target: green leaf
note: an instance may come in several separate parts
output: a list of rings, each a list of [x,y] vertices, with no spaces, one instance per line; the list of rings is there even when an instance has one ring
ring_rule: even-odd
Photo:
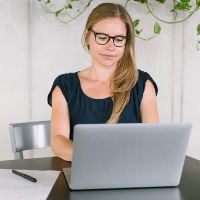
[[[197,51],[200,51],[200,40],[197,40],[197,46],[196,47]]]
[[[156,34],[160,34],[161,30],[161,26],[156,22],[154,25],[154,33]]]
[[[61,13],[59,12],[61,12],[65,9],[63,8],[61,9],[56,11],[55,13],[56,17]]]
[[[163,4],[167,1],[165,0],[155,0]]]
[[[200,24],[198,24],[197,27],[197,35],[200,35]]]
[[[135,1],[143,4],[146,3],[147,3],[148,0],[133,0]]]
[[[132,21],[133,26],[135,27],[139,25],[140,20],[139,19],[135,19],[137,20]]]
[[[72,9],[73,8],[71,3],[69,3],[65,5],[65,9]]]
[[[136,28],[135,32],[138,37],[143,30],[137,30]]]
[[[51,3],[51,0],[48,0],[45,2],[46,4]]]
[[[199,7],[200,7],[200,0],[196,0],[196,6]]]
[[[179,1],[175,1],[175,4],[173,10],[179,11],[178,10],[184,11],[188,11],[193,7],[190,5],[191,1],[190,3],[191,0],[180,0],[182,1],[177,2]]]

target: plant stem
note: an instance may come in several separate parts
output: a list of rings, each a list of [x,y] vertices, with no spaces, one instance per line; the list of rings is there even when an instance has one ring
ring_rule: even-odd
[[[59,18],[59,15],[56,16],[57,20],[65,24],[66,24],[74,20],[80,16],[89,6],[93,0],[89,0],[87,4],[83,10],[78,14],[74,17],[72,17],[68,15],[71,19],[67,21],[65,21]],[[46,2],[43,1],[45,0],[41,0],[40,3],[46,12],[49,13],[56,15],[56,14],[59,10],[63,10],[67,8],[64,7],[58,10],[54,11],[50,10],[47,5]],[[70,3],[74,2],[72,1],[74,0],[70,0]]]
[[[131,0],[126,0],[124,8],[125,7],[126,9],[128,2]]]
[[[89,7],[90,3],[94,0],[90,0],[83,10],[77,15],[75,17],[71,17],[71,19],[67,21],[65,21],[59,18],[58,16],[56,17],[58,20],[59,21],[65,24],[66,24],[74,20],[80,16],[84,11],[85,13],[85,10]]]
[[[151,36],[147,38],[146,38],[136,35],[134,36],[142,40],[147,41],[148,41],[154,38],[155,37],[157,36],[155,34]]]
[[[199,8],[198,6],[195,7],[193,11],[191,11],[191,12],[188,16],[181,20],[173,21],[167,21],[162,19],[155,15],[151,6],[150,3],[147,2],[145,3],[148,10],[151,15],[156,19],[161,22],[169,24],[174,24],[183,22],[190,18]]]

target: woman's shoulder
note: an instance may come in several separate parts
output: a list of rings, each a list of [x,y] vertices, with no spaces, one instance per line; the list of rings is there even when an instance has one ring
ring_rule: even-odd
[[[56,86],[54,85],[58,85],[61,89],[62,90],[68,91],[68,93],[72,93],[70,91],[74,90],[74,89],[76,86],[78,81],[77,72],[68,72],[70,73],[65,73],[58,75],[54,81],[53,85]]]
[[[138,80],[136,84],[136,86],[140,88],[144,91],[145,85],[147,80],[151,81],[155,89],[156,95],[158,91],[158,89],[157,85],[155,81],[149,73],[140,69],[138,69]]]
[[[63,73],[58,75],[55,79],[55,81],[59,81],[66,82],[70,81],[75,78],[76,78],[77,74],[77,72],[71,72],[67,73]]]
[[[77,78],[77,72],[72,72],[70,73],[64,73],[57,76],[54,81],[50,91],[48,95],[48,101],[49,105],[51,105],[52,99],[52,93],[55,87],[58,86],[62,92],[68,103],[71,100],[73,91],[76,86]]]
[[[138,80],[147,79],[150,77],[152,76],[147,72],[140,69],[138,69]]]

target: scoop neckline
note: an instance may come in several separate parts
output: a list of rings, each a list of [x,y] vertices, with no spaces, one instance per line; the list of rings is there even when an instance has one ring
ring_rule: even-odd
[[[103,98],[95,98],[91,97],[86,94],[85,93],[82,88],[81,85],[81,84],[78,74],[79,71],[75,72],[76,77],[78,81],[79,87],[82,94],[89,99],[97,101],[101,101],[110,100],[111,98],[111,96]]]

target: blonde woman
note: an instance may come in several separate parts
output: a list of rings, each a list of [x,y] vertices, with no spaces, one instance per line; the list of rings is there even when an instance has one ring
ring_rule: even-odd
[[[72,161],[73,143],[73,128],[75,124],[96,123],[131,123],[158,122],[158,115],[156,98],[157,90],[156,84],[148,73],[142,71],[137,69],[135,61],[134,44],[134,32],[131,19],[125,8],[118,4],[110,3],[103,3],[94,8],[89,16],[82,36],[83,44],[91,56],[91,65],[87,68],[79,72],[62,74],[55,79],[51,90],[48,96],[48,102],[52,107],[51,132],[52,150],[55,155],[65,160]]]

